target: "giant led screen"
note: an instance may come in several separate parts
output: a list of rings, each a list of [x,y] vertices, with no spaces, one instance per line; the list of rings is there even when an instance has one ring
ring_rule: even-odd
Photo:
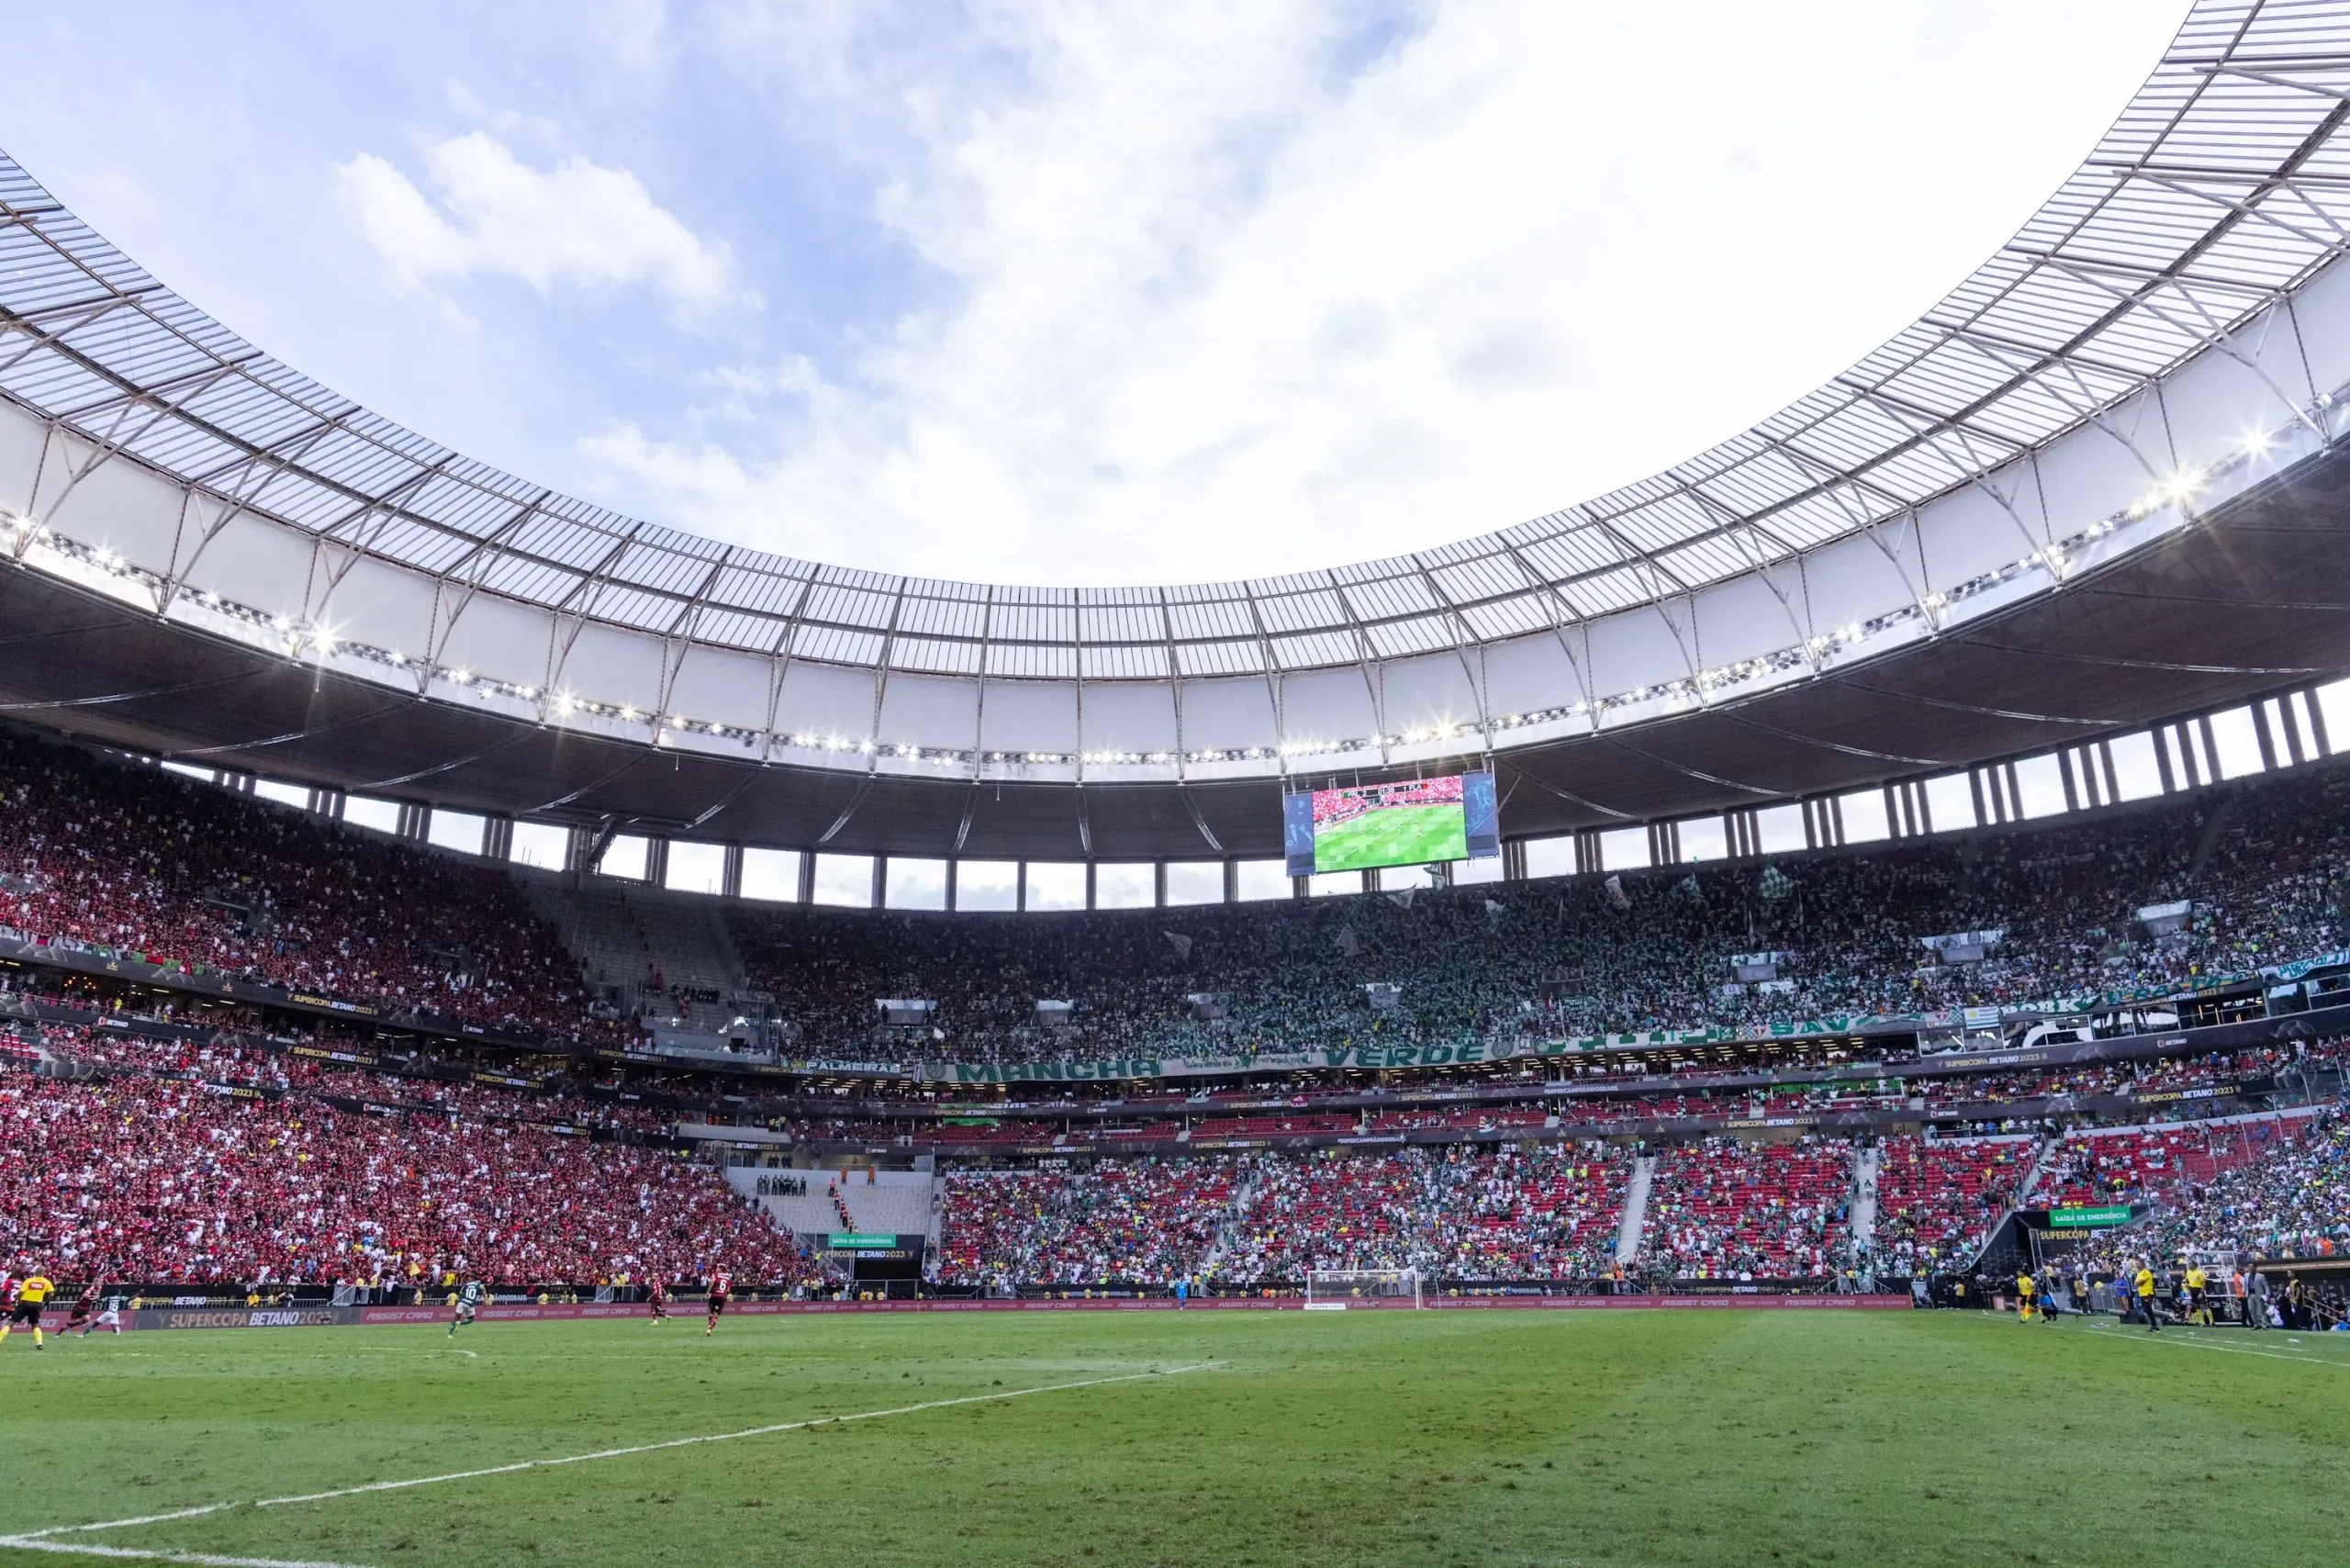
[[[1480,771],[1416,780],[1293,793],[1284,798],[1284,840],[1288,871],[1292,875],[1357,870],[1493,857],[1499,853],[1496,800],[1492,772]]]

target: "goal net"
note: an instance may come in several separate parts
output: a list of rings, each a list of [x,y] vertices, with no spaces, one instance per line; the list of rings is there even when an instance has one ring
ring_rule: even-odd
[[[1311,1310],[1342,1310],[1350,1305],[1366,1305],[1383,1299],[1399,1305],[1407,1301],[1414,1309],[1425,1306],[1421,1276],[1416,1269],[1309,1271],[1306,1277],[1306,1309]]]

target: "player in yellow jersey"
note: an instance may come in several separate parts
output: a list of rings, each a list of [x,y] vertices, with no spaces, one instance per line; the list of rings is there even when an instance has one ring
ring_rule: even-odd
[[[2035,1282],[2028,1269],[2020,1270],[2017,1279],[2017,1289],[2020,1323],[2028,1323],[2032,1319]]]
[[[2206,1276],[2199,1265],[2190,1262],[2184,1275],[2183,1293],[2187,1320],[2190,1325],[2210,1325],[2209,1303],[2206,1293]]]
[[[45,1349],[40,1321],[43,1309],[54,1289],[53,1282],[36,1268],[17,1286],[16,1301],[6,1323],[0,1323],[0,1340],[4,1340],[9,1332],[20,1325],[30,1328],[36,1350]]]

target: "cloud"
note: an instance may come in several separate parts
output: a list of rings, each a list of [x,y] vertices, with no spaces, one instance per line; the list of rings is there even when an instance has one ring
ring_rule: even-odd
[[[1954,7],[1795,0],[1782,6],[1426,6],[1370,14],[1333,0],[1277,0],[1235,8],[994,0],[956,29],[900,28],[883,7],[742,8],[726,24],[732,67],[872,170],[872,218],[927,268],[930,286],[874,332],[709,376],[709,398],[682,420],[618,421],[581,444],[594,483],[655,516],[770,549],[926,575],[1099,583],[1276,572],[1427,546],[1515,522],[1661,468],[1770,414],[1901,329],[2009,235],[2089,147],[2151,62],[2176,18],[2126,0],[2058,8],[2009,0]],[[446,223],[402,241],[419,270],[435,266]],[[402,235],[419,223],[389,198],[381,208]]]
[[[374,251],[403,283],[418,287],[440,279],[511,276],[546,297],[565,286],[596,295],[640,284],[664,297],[681,318],[702,319],[722,308],[749,305],[727,245],[702,240],[655,201],[633,174],[572,156],[543,171],[527,166],[494,136],[478,131],[431,143],[422,154],[431,196],[386,158],[362,152],[337,169],[339,194]]]

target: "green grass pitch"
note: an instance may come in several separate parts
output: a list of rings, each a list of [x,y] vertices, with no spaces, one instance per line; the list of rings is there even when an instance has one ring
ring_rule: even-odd
[[[1467,855],[1462,807],[1456,803],[1376,808],[1316,836],[1314,860],[1318,873],[1460,859]]]
[[[106,1531],[42,1535],[43,1542],[280,1562],[366,1564],[2223,1564],[2325,1560],[2350,1536],[2350,1347],[2309,1335],[2132,1331],[2080,1322],[2029,1327],[1975,1314],[1655,1311],[1078,1314],[736,1319],[705,1340],[699,1321],[477,1325],[455,1342],[431,1327],[159,1333],[0,1348],[0,1406],[12,1443],[0,1495],[0,1536],[233,1505]],[[252,1502],[811,1420],[796,1429],[257,1508]],[[0,1547],[0,1566],[75,1559]]]

